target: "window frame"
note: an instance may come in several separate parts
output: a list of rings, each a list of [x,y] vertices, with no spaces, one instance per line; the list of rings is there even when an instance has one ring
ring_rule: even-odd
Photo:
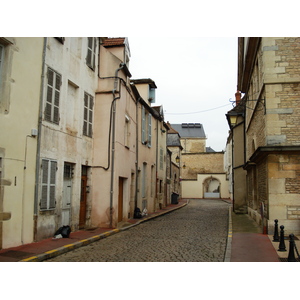
[[[96,53],[97,39],[94,37],[88,37],[87,40],[87,50],[86,63],[88,67],[94,71],[95,70],[96,62]]]

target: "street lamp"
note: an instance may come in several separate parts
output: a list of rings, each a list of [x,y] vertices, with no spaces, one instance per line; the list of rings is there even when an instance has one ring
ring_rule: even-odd
[[[237,123],[238,113],[234,111],[229,111],[226,115],[227,120],[230,127],[231,128],[233,128]]]
[[[177,164],[178,163],[180,162],[180,159],[178,155],[177,155],[175,159]]]

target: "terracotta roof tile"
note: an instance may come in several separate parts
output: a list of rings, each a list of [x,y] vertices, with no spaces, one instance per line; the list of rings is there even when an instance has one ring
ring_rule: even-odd
[[[125,38],[107,38],[107,39],[103,41],[103,46],[105,47],[122,46],[124,45]]]

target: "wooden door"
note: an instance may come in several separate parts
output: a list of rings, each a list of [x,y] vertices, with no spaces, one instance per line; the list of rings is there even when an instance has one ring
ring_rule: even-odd
[[[123,185],[124,181],[123,178],[119,177],[119,186],[118,203],[118,222],[121,222],[123,219]]]
[[[80,206],[79,223],[79,228],[83,228],[85,226],[86,218],[86,211],[87,193],[87,177],[86,175],[82,175],[81,180],[81,189]]]

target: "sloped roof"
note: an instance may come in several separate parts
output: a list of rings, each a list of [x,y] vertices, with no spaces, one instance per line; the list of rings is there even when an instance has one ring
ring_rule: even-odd
[[[206,152],[217,152],[214,150],[209,146],[210,147],[206,147]]]
[[[169,127],[168,134],[179,134],[171,125],[168,121],[167,124]]]
[[[181,124],[171,124],[172,128],[178,132],[180,134],[181,138],[206,138],[206,136],[204,130],[203,125],[199,123],[183,123]]]
[[[104,40],[102,45],[105,47],[111,47],[120,46],[124,46],[125,38],[108,38]]]
[[[178,134],[169,134],[168,132],[167,137],[167,145],[168,147],[172,146],[181,147],[179,148],[183,147],[181,145],[180,138]]]
[[[157,88],[157,87],[155,83],[152,79],[148,78],[143,78],[141,79],[131,79],[131,82],[135,84],[149,84],[151,88]]]

